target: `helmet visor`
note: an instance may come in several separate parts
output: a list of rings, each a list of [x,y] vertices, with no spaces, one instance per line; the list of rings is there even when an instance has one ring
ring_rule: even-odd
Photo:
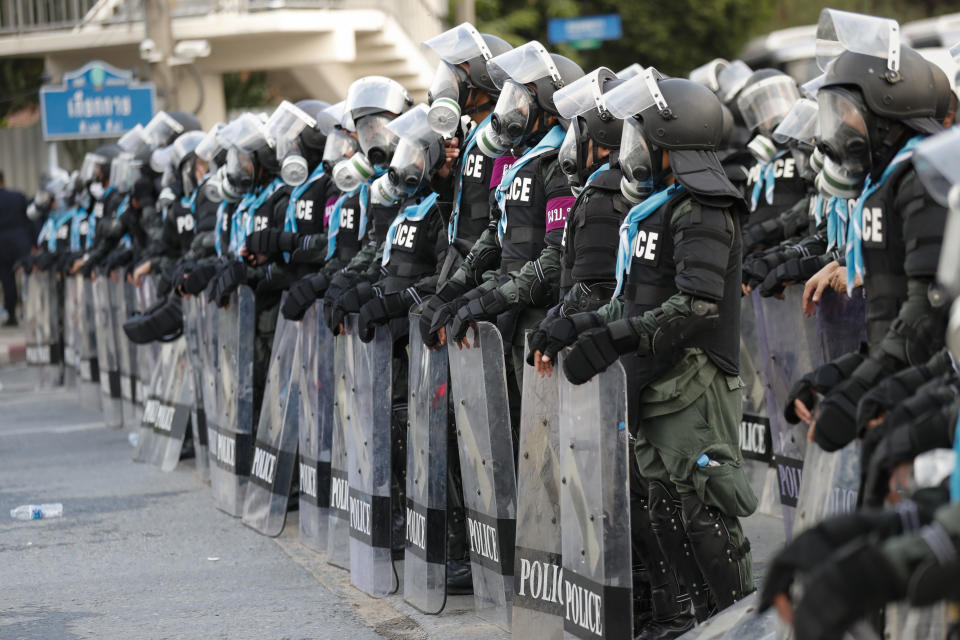
[[[193,152],[206,136],[202,131],[190,131],[179,136],[170,147],[171,151],[169,163],[175,168],[180,165],[189,153]]]
[[[264,137],[269,145],[275,149],[278,159],[286,156],[294,142],[304,129],[316,127],[317,121],[295,105],[284,99],[263,126]]]
[[[743,90],[736,103],[743,117],[745,125],[750,131],[759,131],[769,135],[790,111],[800,96],[795,82],[791,77],[783,75],[767,78],[751,85]]]
[[[717,81],[718,87],[717,94],[722,102],[727,103],[734,99],[742,89],[753,72],[751,68],[745,63],[739,60],[734,60],[727,66],[717,71]]]
[[[820,145],[827,157],[851,170],[858,170],[865,173],[870,165],[869,131],[865,114],[865,108],[861,101],[844,91],[832,90],[821,91],[818,97],[820,134]]]
[[[491,53],[481,35],[473,25],[468,22],[465,22],[422,43],[421,47],[425,50],[431,50],[443,60],[452,64],[458,64],[472,59],[482,55],[485,60],[491,59]]]
[[[649,67],[641,74],[631,78],[604,94],[603,103],[613,116],[622,119],[627,119],[639,113],[656,104],[660,110],[666,109],[668,106],[660,90],[657,82],[659,75],[655,68]]]
[[[110,180],[110,184],[122,193],[130,191],[139,176],[141,163],[132,154],[124,152],[118,155],[114,160],[111,166]]]
[[[248,112],[243,114],[225,127],[222,132],[221,139],[224,146],[234,146],[247,152],[251,152],[266,144],[261,121],[256,115]]]
[[[818,67],[824,71],[831,62],[845,51],[850,51],[887,60],[887,68],[892,71],[899,70],[900,54],[900,29],[896,20],[832,9],[822,9],[817,27],[816,56]]]
[[[424,104],[420,104],[409,111],[387,123],[386,128],[401,139],[409,140],[416,143],[420,146],[424,146],[438,137],[429,125],[428,116],[429,108]]]
[[[94,153],[87,153],[84,157],[79,173],[81,181],[85,182],[89,182],[97,178],[97,170],[100,165],[106,164],[107,160],[105,157]]]
[[[332,131],[327,139],[322,158],[323,164],[328,171],[340,160],[352,157],[359,148],[359,144],[355,138],[344,131],[338,129]]]
[[[178,135],[184,131],[184,127],[164,111],[159,111],[144,128],[144,136],[154,148],[165,145],[173,137]]]
[[[389,159],[398,142],[398,137],[386,127],[394,117],[384,114],[373,114],[362,117],[356,124],[358,141],[361,149],[369,158],[374,165],[384,165]]]
[[[960,163],[957,158],[960,153],[960,130],[952,128],[926,139],[915,148],[913,159],[913,164],[921,181],[930,195],[942,206],[948,207],[950,190],[956,185],[960,185]]]
[[[814,100],[803,98],[798,100],[788,114],[772,133],[774,141],[781,144],[786,144],[789,140],[793,140],[815,146],[819,124],[818,105]]]
[[[554,102],[560,116],[567,119],[571,119],[592,109],[604,112],[602,83],[611,78],[612,72],[605,67],[600,67],[592,72],[561,88],[554,95]]]
[[[345,102],[345,111],[352,114],[359,109],[372,109],[399,114],[404,111],[411,101],[406,90],[397,82],[382,76],[370,76],[359,79],[350,85]]]
[[[628,118],[624,123],[620,149],[619,162],[622,172],[627,180],[636,184],[643,184],[653,179],[654,169],[649,146],[643,134],[642,123],[634,118]]]
[[[489,75],[498,88],[503,88],[508,79],[520,84],[525,84],[548,77],[558,82],[562,79],[552,58],[543,45],[536,41],[531,41],[515,49],[506,52],[491,59],[488,64]]]
[[[142,125],[138,124],[120,138],[117,143],[119,147],[130,154],[137,155],[148,148],[149,142],[146,136],[145,131]]]
[[[324,109],[317,115],[317,126],[322,134],[329,137],[334,130],[341,125],[344,114],[345,101],[341,101]]]
[[[720,85],[718,77],[721,71],[731,65],[727,60],[720,58],[716,58],[710,62],[695,69],[688,74],[688,79],[701,85],[705,86],[715,93],[719,93]]]
[[[224,126],[222,123],[216,123],[206,134],[201,142],[197,146],[195,150],[197,157],[205,161],[210,162],[220,149],[218,134]]]

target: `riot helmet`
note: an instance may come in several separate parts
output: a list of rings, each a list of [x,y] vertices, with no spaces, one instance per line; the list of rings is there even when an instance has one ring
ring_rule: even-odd
[[[759,162],[771,162],[778,151],[771,137],[774,130],[783,120],[800,97],[800,93],[795,81],[789,76],[775,69],[759,69],[751,75],[737,97],[737,107],[746,128],[754,135],[746,147]]]
[[[393,204],[406,197],[414,196],[429,184],[431,178],[444,161],[443,137],[433,130],[429,117],[429,108],[424,104],[420,104],[391,122],[387,126],[400,139],[387,173],[376,180],[372,186],[372,198],[381,204]]]
[[[359,146],[372,165],[386,167],[398,141],[395,135],[386,128],[387,123],[410,108],[413,102],[408,92],[398,82],[382,76],[367,76],[354,82],[348,90],[345,108],[345,115],[349,115],[355,125]]]
[[[264,134],[268,144],[275,150],[275,160],[279,163],[281,177],[289,186],[296,186],[305,182],[310,172],[319,162],[322,156],[324,137],[319,130],[316,118],[300,107],[284,100],[277,108],[264,125]],[[318,113],[329,105],[319,101],[300,101],[311,111]]]

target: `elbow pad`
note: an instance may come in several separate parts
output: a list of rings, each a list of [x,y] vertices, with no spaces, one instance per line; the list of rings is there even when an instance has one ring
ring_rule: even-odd
[[[704,206],[691,200],[689,212],[682,213],[672,224],[675,244],[674,255],[676,267],[676,283],[679,290],[693,297],[709,301],[719,301],[723,298],[726,273],[734,240],[734,223],[729,212]]]
[[[683,347],[692,336],[715,325],[719,319],[719,308],[716,303],[694,298],[691,302],[689,315],[669,315],[660,308],[652,310],[653,319],[657,326],[649,340],[649,352],[654,355],[667,354]],[[640,348],[644,346],[641,339]]]

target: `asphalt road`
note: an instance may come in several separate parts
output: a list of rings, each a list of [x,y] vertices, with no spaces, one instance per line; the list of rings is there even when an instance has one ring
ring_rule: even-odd
[[[502,639],[509,636],[473,615],[471,597],[450,598],[445,613],[432,617],[417,613],[397,596],[375,601],[350,586],[348,573],[327,565],[323,557],[298,543],[296,513],[291,513],[284,533],[276,540],[264,537],[215,509],[209,492],[188,460],[170,474],[132,460],[125,432],[103,428],[100,413],[82,408],[73,390],[36,390],[32,371],[22,366],[0,369],[0,603],[0,639],[157,638],[357,639],[376,638]],[[747,520],[758,572],[782,537],[780,521],[763,515]],[[64,518],[23,522],[10,519],[8,510],[22,503],[63,502]]]

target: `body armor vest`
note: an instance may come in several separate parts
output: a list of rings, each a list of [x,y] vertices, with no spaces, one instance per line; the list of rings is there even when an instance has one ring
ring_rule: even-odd
[[[304,235],[321,234],[325,230],[326,208],[329,197],[327,192],[331,182],[328,174],[324,174],[309,186],[294,202],[294,214],[296,221],[298,233]]]
[[[443,257],[437,255],[437,242],[439,233],[445,233],[445,217],[438,202],[432,206],[427,214],[418,220],[407,219],[397,225],[391,244],[389,260],[386,266],[385,288],[388,293],[403,288],[436,271],[436,262]],[[417,203],[408,201],[403,204],[401,211],[405,207]]]
[[[475,145],[460,164],[462,175],[462,190],[460,196],[460,207],[457,227],[456,238],[451,240],[451,245],[456,247],[462,257],[466,257],[472,247],[489,224],[491,202],[490,198],[491,190],[498,186],[492,183],[495,160],[484,155]]]
[[[284,225],[285,207],[278,206],[282,200],[288,199],[290,192],[290,188],[285,185],[276,189],[260,206],[257,210],[253,212],[253,231],[259,231],[270,228],[277,229],[282,229]]]
[[[619,168],[614,168],[597,175],[583,191],[569,214],[565,232],[563,269],[561,279],[561,287],[568,288],[579,282],[590,284],[601,282],[616,283],[615,271],[619,238],[619,227],[631,207],[620,193],[620,181],[622,174]]]
[[[549,164],[556,163],[558,151],[552,150],[524,165],[516,174],[506,194],[505,215],[507,219],[507,226],[502,241],[501,272],[506,273],[519,269],[526,263],[538,258],[545,245],[546,225],[546,186],[542,177]]]
[[[196,231],[196,220],[190,208],[186,206],[179,199],[170,205],[167,216],[166,224],[170,226],[174,233],[176,240],[176,250],[181,255],[185,253],[189,250]]]
[[[631,270],[623,287],[624,317],[636,316],[656,308],[672,296],[679,293],[675,280],[679,267],[674,261],[675,238],[671,228],[671,219],[679,206],[694,207],[692,215],[695,222],[706,216],[723,216],[723,210],[706,208],[686,195],[667,202],[639,224],[632,252]],[[733,226],[734,239],[724,277],[724,296],[718,303],[721,324],[718,329],[698,332],[687,340],[684,347],[700,347],[724,374],[734,376],[739,374],[741,273],[741,231],[738,216],[731,211],[730,220]],[[648,382],[663,374],[673,366],[674,358],[669,356],[654,358],[644,382]],[[692,233],[695,229],[685,229],[682,233]],[[705,228],[704,232],[709,233],[712,229]]]
[[[336,238],[336,255],[342,266],[346,266],[359,251],[362,243],[359,234],[361,212],[360,199],[362,191],[358,191],[343,202],[340,214],[340,226]]]
[[[745,225],[748,227],[776,217],[793,206],[807,194],[808,186],[803,179],[792,155],[788,153],[772,161],[775,184],[772,204],[767,202],[764,185],[761,184],[761,190],[756,209],[750,213]],[[745,199],[749,204],[757,181],[762,181],[762,173],[766,165],[756,161],[749,169],[745,187]]]

